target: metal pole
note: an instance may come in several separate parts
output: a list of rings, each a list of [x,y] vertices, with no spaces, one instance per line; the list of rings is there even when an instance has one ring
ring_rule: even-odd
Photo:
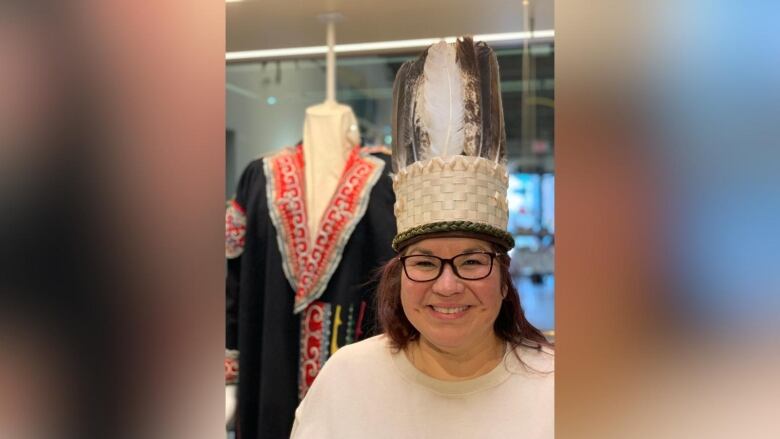
[[[336,62],[335,53],[335,23],[332,19],[327,22],[327,33],[326,38],[328,49],[326,60],[326,103],[336,103],[335,90],[336,85],[335,80],[335,66]]]
[[[326,42],[328,50],[326,56],[326,103],[336,103],[336,67],[335,46],[336,42],[335,23],[342,20],[345,16],[337,11],[321,14],[317,17],[320,22],[326,23]]]

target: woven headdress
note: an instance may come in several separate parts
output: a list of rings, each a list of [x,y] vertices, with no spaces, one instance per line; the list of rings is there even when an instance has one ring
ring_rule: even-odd
[[[395,211],[398,233],[393,242],[393,249],[398,250],[415,241],[433,234],[448,233],[477,234],[510,250],[514,245],[513,236],[507,232],[508,210],[506,198],[508,179],[505,161],[505,135],[497,59],[492,49],[483,42],[473,43],[471,38],[465,36],[452,45],[442,41],[430,47],[417,59],[403,64],[396,76],[393,93],[393,175],[396,198]]]

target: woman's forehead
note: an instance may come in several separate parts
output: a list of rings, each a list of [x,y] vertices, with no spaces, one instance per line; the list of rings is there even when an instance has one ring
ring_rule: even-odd
[[[405,254],[428,254],[432,255],[447,254],[456,254],[474,251],[491,251],[491,244],[486,241],[480,239],[464,237],[436,237],[422,240],[410,245]]]

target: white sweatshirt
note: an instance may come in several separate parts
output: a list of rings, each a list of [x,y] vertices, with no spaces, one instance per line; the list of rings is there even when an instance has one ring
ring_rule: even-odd
[[[550,351],[541,352],[523,348],[519,352],[527,367],[519,363],[512,352],[508,352],[503,361],[490,372],[477,378],[464,381],[444,381],[435,379],[417,370],[402,352],[392,354],[387,337],[380,335],[342,348],[327,362],[297,410],[291,437],[295,439],[356,438],[554,438],[554,357]]]

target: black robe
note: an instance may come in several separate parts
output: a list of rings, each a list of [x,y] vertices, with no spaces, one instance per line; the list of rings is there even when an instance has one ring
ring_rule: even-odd
[[[396,233],[389,156],[379,148],[355,148],[350,155],[335,194],[326,210],[315,240],[308,237],[304,197],[302,149],[300,145],[250,163],[241,177],[236,194],[227,209],[226,253],[228,257],[226,349],[239,352],[238,404],[237,433],[241,439],[289,438],[295,409],[322,365],[337,348],[375,334],[374,285],[372,280],[376,269],[395,255],[390,244]]]

